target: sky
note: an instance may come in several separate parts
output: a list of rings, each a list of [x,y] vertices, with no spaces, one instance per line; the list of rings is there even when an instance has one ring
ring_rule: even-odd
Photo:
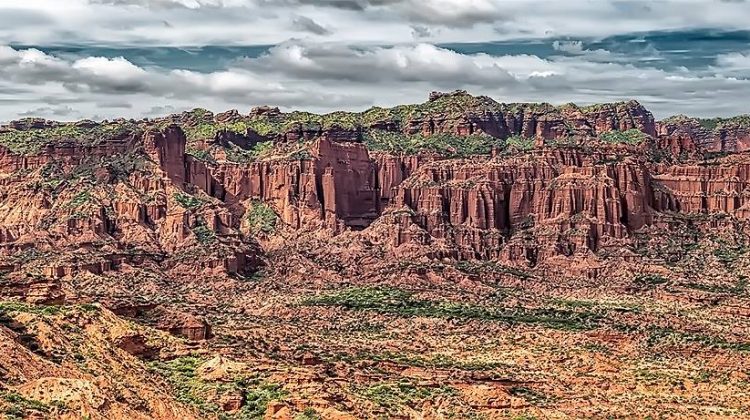
[[[269,105],[291,110],[325,112],[424,102],[430,92],[463,89],[505,102],[593,103],[637,99],[660,118],[676,114],[706,117],[750,114],[750,0],[662,0],[640,1],[608,0],[35,0],[0,0],[0,121],[32,116],[64,120],[154,117],[199,107],[219,112],[234,108],[245,114],[254,106]]]

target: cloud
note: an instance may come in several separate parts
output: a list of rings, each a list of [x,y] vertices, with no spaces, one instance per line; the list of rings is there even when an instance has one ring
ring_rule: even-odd
[[[555,50],[572,54],[581,54],[584,52],[583,43],[582,41],[561,41],[557,40],[553,42],[553,47]]]
[[[323,46],[290,42],[273,48],[265,55],[257,59],[245,61],[246,68],[259,72],[274,71],[298,78],[333,80],[343,80],[362,83],[375,83],[391,81],[408,82],[428,82],[438,84],[453,84],[457,81],[467,85],[493,85],[514,82],[513,77],[490,57],[484,54],[468,56],[429,44],[422,43],[411,46],[379,47],[366,49],[361,49],[338,45]]]
[[[59,106],[57,107],[41,107],[26,111],[18,114],[20,116],[38,117],[40,116],[61,118],[73,116],[79,116],[78,112],[72,108],[68,106]]]
[[[512,17],[502,14],[502,2],[490,0],[411,0],[399,4],[398,10],[412,22],[432,24],[453,27],[470,27],[482,23],[492,23],[498,20],[512,20]]]
[[[4,8],[0,7],[0,26],[21,25],[28,27],[46,25],[50,25],[54,23],[54,19],[46,13],[42,11],[26,10],[22,8]]]
[[[297,30],[305,32],[309,32],[318,35],[327,35],[331,33],[331,31],[310,18],[303,16],[297,16],[293,21],[293,25]]]
[[[68,103],[73,95],[79,98],[76,108],[84,115],[90,116],[96,114],[115,118],[124,110],[132,110],[126,114],[132,116],[156,100],[176,109],[215,105],[221,107],[251,106],[265,103],[283,106],[333,106],[366,105],[370,102],[346,92],[328,92],[317,89],[312,85],[286,80],[274,80],[266,75],[241,68],[233,68],[207,73],[178,69],[142,68],[123,58],[90,57],[68,60],[52,56],[35,49],[16,49],[0,45],[0,80],[10,81],[18,88],[15,103],[39,104],[41,97],[44,104]],[[73,117],[73,113],[63,113],[62,107],[36,106],[30,111],[23,111],[0,105],[0,118],[28,115],[33,112],[62,117]]]
[[[469,27],[481,23],[490,23],[502,18],[502,2],[497,0],[322,0],[285,0],[280,3],[292,6],[300,6],[307,5],[340,9],[350,11],[363,12],[374,11],[381,12],[385,11],[401,17],[412,23],[432,24],[453,27]],[[267,1],[263,4],[270,5],[279,2]]]
[[[732,75],[738,77],[750,77],[750,52],[736,52],[734,53],[722,54],[716,57],[716,70],[724,74]]]
[[[153,9],[163,9],[180,8],[197,9],[203,7],[222,7],[224,3],[220,0],[137,0],[89,0],[89,4],[98,5],[125,6],[135,6]]]
[[[337,42],[389,45],[401,43],[415,35],[431,43],[468,42],[538,38],[601,38],[615,34],[697,28],[747,29],[746,16],[750,15],[750,2],[707,0],[664,0],[660,1],[582,0],[415,0],[65,0],[35,0],[15,3],[13,9],[0,7],[0,43],[36,45],[74,41],[100,45],[112,44],[143,45],[240,45],[275,44],[310,33],[329,36]],[[321,28],[331,30],[325,23],[336,23],[336,36],[322,32]],[[165,29],[164,21],[171,25]]]
[[[596,34],[655,27],[687,27],[703,22],[734,22],[746,4],[715,2],[713,9],[697,2],[684,13],[669,15],[665,8],[670,1],[649,3],[650,11],[644,15],[644,2],[549,2],[536,10],[513,0],[501,4],[495,0],[459,1],[444,0],[340,1],[315,2],[306,0],[253,1],[247,0],[150,2],[134,0],[97,1],[71,0],[64,5],[50,3],[49,14],[59,14],[60,25],[41,23],[35,29],[0,26],[0,39],[11,32],[43,39],[49,35],[41,29],[74,31],[63,36],[92,40],[108,48],[54,49],[0,46],[0,120],[34,113],[64,119],[98,116],[106,118],[152,116],[201,106],[218,111],[266,104],[319,112],[421,102],[431,90],[466,89],[477,94],[486,94],[504,102],[530,101],[591,103],[636,98],[660,116],[682,113],[704,116],[746,113],[745,99],[750,93],[750,52],[719,48],[736,48],[739,37],[714,43],[709,53],[687,48],[678,57],[702,59],[701,65],[689,60],[672,61],[675,51],[659,51],[644,41],[649,57],[657,57],[662,61],[644,61],[644,54],[580,36],[541,41],[485,42],[497,38],[497,26],[510,38],[523,33],[530,38],[572,33]],[[173,58],[153,60],[156,54],[172,54],[161,48],[149,49],[148,44],[203,41],[210,44],[241,43],[248,41],[274,43],[267,49],[220,48],[184,49]],[[202,57],[200,65],[180,57],[192,54]],[[439,45],[438,40],[479,42]],[[119,50],[121,44],[135,44],[137,49]],[[35,0],[28,4],[39,5],[46,0]]]
[[[411,27],[412,31],[412,34],[415,39],[421,39],[428,38],[432,36],[432,31],[429,27],[421,25],[416,25]]]
[[[125,109],[131,109],[134,107],[131,103],[124,101],[119,101],[115,99],[110,100],[105,100],[101,102],[97,102],[96,105],[99,108],[104,108]]]
[[[176,112],[178,110],[174,107],[169,105],[163,106],[152,106],[149,110],[144,112],[142,116],[149,117],[155,117],[162,116],[167,114]]]

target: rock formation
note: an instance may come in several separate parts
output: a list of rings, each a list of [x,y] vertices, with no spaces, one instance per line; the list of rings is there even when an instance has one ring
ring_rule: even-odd
[[[374,109],[358,115],[305,116],[305,123],[289,121],[290,115],[271,108],[258,108],[246,117],[235,111],[214,115],[207,111],[186,113],[155,121],[102,123],[79,122],[73,128],[85,141],[64,135],[46,140],[30,153],[11,141],[14,135],[38,132],[63,133],[60,123],[30,119],[15,122],[3,129],[7,146],[0,148],[0,170],[4,175],[4,204],[0,205],[2,247],[9,257],[28,249],[87,246],[99,249],[97,257],[67,257],[41,267],[41,275],[53,279],[85,273],[101,274],[145,261],[141,254],[124,251],[132,246],[157,256],[164,267],[178,272],[186,267],[169,256],[188,244],[213,243],[231,247],[216,258],[193,263],[202,271],[234,273],[250,272],[256,258],[238,233],[250,199],[268,203],[285,225],[295,229],[326,227],[334,233],[365,229],[383,215],[401,211],[401,217],[387,219],[399,226],[392,231],[415,233],[390,239],[396,247],[409,238],[449,240],[454,246],[453,257],[492,259],[502,258],[534,264],[554,256],[597,251],[604,242],[626,239],[663,212],[694,213],[724,213],[741,218],[747,217],[748,166],[741,155],[706,162],[705,153],[743,151],[750,142],[742,118],[722,120],[711,129],[699,120],[679,116],[657,123],[650,112],[635,101],[584,107],[541,104],[500,104],[487,97],[474,97],[460,91],[446,94],[433,93],[427,103],[410,108]],[[362,138],[372,130],[389,132],[404,139],[450,136],[496,139],[491,155],[447,159],[438,152],[397,153],[391,150],[370,151]],[[261,142],[270,140],[280,148],[298,148],[286,156],[240,162],[228,160],[232,153],[244,156]],[[630,131],[642,132],[644,140],[632,145],[596,140],[605,134]],[[532,151],[515,153],[501,150],[506,137],[536,139]],[[239,133],[226,128],[216,130],[214,138],[196,138],[195,128],[207,124],[242,128]],[[204,159],[187,150],[188,144],[217,152],[218,159]],[[4,271],[13,272],[24,264],[8,262]],[[93,184],[85,189],[79,174]],[[115,248],[97,245],[115,240]],[[23,212],[15,203],[28,203]],[[530,240],[519,240],[520,235],[530,235]]]

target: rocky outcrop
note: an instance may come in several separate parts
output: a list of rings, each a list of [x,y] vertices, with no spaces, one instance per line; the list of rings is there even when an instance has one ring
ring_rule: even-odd
[[[143,138],[143,146],[147,155],[156,162],[157,162],[164,173],[178,186],[182,186],[185,181],[185,154],[186,140],[184,132],[177,125],[172,125],[163,130],[159,131],[152,130],[146,133]]]
[[[159,316],[159,321],[156,327],[173,335],[183,337],[191,341],[203,341],[212,337],[211,327],[203,320],[190,314],[170,312]]]
[[[720,152],[724,153],[741,152],[750,150],[750,126],[740,117],[717,122],[709,120],[702,121],[684,116],[677,116],[657,123],[658,137],[685,144],[687,148],[693,148],[708,152]]]
[[[378,211],[382,212],[392,200],[395,189],[407,178],[424,164],[433,159],[427,155],[404,155],[398,156],[382,153],[376,153],[371,156],[375,163],[377,174],[377,189],[379,192],[379,206]]]
[[[576,136],[593,137],[609,131],[637,129],[651,136],[656,136],[656,124],[653,116],[649,111],[636,101],[581,107],[571,104],[559,107],[548,104],[500,104],[487,97],[473,97],[462,90],[447,94],[433,93],[426,107],[430,112],[426,113],[422,112],[419,116],[410,115],[403,125],[403,132],[410,135],[419,134],[427,136],[437,134],[450,134],[462,136],[477,134],[485,134],[501,138],[516,136],[553,140]],[[381,121],[374,124],[378,129],[394,130],[389,125]]]
[[[377,190],[376,165],[370,158],[367,150],[362,143],[338,142],[322,139],[315,144],[312,151],[315,164],[316,182],[323,211],[324,218],[328,226],[334,226],[339,219],[348,226],[356,228],[363,228],[368,226],[372,221],[378,217],[378,202],[379,198]]]
[[[570,255],[598,250],[604,242],[629,238],[632,233],[654,222],[656,215],[662,212],[674,212],[687,214],[724,214],[743,219],[749,217],[750,169],[746,157],[736,157],[714,165],[677,165],[655,164],[633,156],[611,163],[613,157],[597,152],[590,154],[571,147],[567,149],[543,149],[530,155],[502,160],[446,161],[426,164],[397,188],[393,202],[393,209],[407,209],[401,213],[409,216],[394,221],[405,229],[413,223],[425,230],[432,238],[446,240],[455,244],[457,255],[463,258],[500,258],[508,260],[525,260],[534,264],[558,255]]]

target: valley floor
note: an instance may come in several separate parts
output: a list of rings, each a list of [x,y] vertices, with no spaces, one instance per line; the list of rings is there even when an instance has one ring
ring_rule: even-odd
[[[128,322],[97,305],[50,308],[3,304],[4,346],[15,345],[2,362],[4,411],[11,418],[36,413],[50,417],[133,418],[212,418],[342,419],[389,418],[431,419],[662,418],[748,418],[750,402],[750,306],[743,259],[718,253],[707,244],[696,247],[675,264],[650,265],[621,262],[606,265],[595,279],[554,277],[493,262],[436,261],[412,255],[408,258],[376,258],[378,247],[344,237],[321,244],[318,237],[293,238],[301,253],[285,237],[266,242],[267,266],[252,278],[195,277],[158,285],[115,274],[105,282],[115,289],[118,281],[125,282],[145,300],[160,298],[168,308],[199,314],[211,325],[212,339],[196,342],[174,338],[147,326],[156,321],[144,316]],[[101,276],[79,277],[74,288],[93,295]],[[78,381],[78,392],[62,392],[66,381]],[[63,385],[49,388],[50,375]],[[112,371],[119,373],[113,379],[101,379]],[[38,390],[51,389],[52,397]],[[67,338],[54,338],[57,330]]]

